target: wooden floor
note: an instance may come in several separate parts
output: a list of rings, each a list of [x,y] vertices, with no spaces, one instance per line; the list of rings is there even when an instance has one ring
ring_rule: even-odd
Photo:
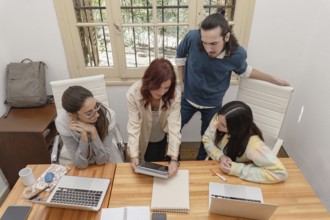
[[[196,158],[200,143],[201,142],[182,142],[180,148],[180,160],[184,160],[182,161],[189,160],[195,160]],[[282,146],[278,154],[278,157],[282,158],[289,157],[287,153],[286,152]]]

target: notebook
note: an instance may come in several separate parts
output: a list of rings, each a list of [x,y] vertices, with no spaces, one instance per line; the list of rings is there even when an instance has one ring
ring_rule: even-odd
[[[100,210],[101,206],[110,183],[110,179],[95,178],[72,176],[62,176],[54,189],[46,201],[31,200],[31,202],[41,204],[52,207],[64,208],[77,209],[83,210],[96,211]]]
[[[220,183],[210,182],[209,185],[209,212],[213,214],[217,214],[224,215],[247,218],[256,219],[268,219],[274,212],[278,206],[273,204],[264,203],[262,193],[260,187],[255,187],[238,185],[224,184]]]
[[[148,206],[126,206],[126,207],[106,208],[102,208],[101,212],[101,216],[100,220],[143,220],[150,219],[150,207]]]
[[[153,184],[152,198],[151,205],[151,210],[155,212],[173,212],[188,213],[190,209],[189,196],[189,170],[178,170],[177,174],[167,179],[158,178],[154,177]]]

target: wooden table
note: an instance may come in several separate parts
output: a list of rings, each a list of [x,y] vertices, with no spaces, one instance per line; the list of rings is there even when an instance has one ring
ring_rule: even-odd
[[[330,219],[330,216],[304,177],[295,163],[291,158],[283,158],[282,160],[288,170],[289,177],[285,182],[276,184],[258,184],[245,181],[236,177],[224,175],[227,179],[227,183],[232,184],[256,186],[261,187],[265,202],[278,204],[279,206],[271,218],[276,220],[281,219],[285,220],[292,219]],[[167,213],[167,220],[186,219],[238,219],[233,217],[214,215],[208,214],[208,182],[215,182],[224,183],[218,177],[211,174],[209,169],[218,170],[217,162],[213,161],[182,161],[179,169],[188,169],[190,176],[190,214],[183,214]],[[132,170],[129,163],[117,164],[115,177],[110,200],[109,207],[134,206],[151,206],[151,201],[153,178],[142,174],[135,174]],[[239,212],[239,207],[236,208]]]
[[[24,185],[19,178],[14,187],[11,191],[9,195],[1,207],[0,212],[0,216],[2,216],[6,208],[10,205],[14,204],[19,205],[23,204],[28,205],[32,205],[33,207],[28,217],[29,220],[43,220],[54,219],[85,220],[99,220],[100,218],[101,212],[97,212],[76,210],[70,209],[52,208],[37,204],[33,204],[27,201],[22,197],[22,193],[24,189]],[[80,176],[85,177],[91,177],[110,178],[111,180],[110,185],[108,189],[102,205],[103,208],[107,207],[110,198],[112,185],[113,185],[113,179],[116,167],[116,164],[108,164],[99,166],[95,165],[91,165],[86,169],[80,169],[70,165],[70,169],[66,175]],[[29,165],[33,170],[35,177],[37,178],[51,165],[50,164],[46,165]]]
[[[57,133],[54,120],[56,116],[55,104],[48,104],[42,107],[30,108],[12,108],[9,113],[7,118],[0,118],[0,166],[9,184],[10,188],[12,188],[18,179],[18,172],[28,164],[49,164],[51,161],[51,157],[49,152],[49,148],[53,141]]]

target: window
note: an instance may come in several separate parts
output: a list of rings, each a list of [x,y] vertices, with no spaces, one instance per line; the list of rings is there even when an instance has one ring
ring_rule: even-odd
[[[151,61],[158,57],[164,57],[168,59],[174,64],[176,48],[180,41],[190,29],[197,28],[204,17],[216,11],[217,5],[227,5],[227,18],[233,26],[234,32],[242,45],[247,45],[255,0],[148,0],[68,0],[64,1],[54,0],[70,73],[71,77],[105,74],[108,84],[128,84],[140,78]]]

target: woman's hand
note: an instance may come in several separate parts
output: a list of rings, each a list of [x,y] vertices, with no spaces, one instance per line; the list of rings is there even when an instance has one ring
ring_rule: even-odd
[[[73,114],[69,114],[70,125],[69,125],[71,130],[75,131],[80,133],[81,135],[82,140],[87,143],[88,141],[88,134],[87,136],[88,132],[92,141],[98,138],[98,134],[96,128],[94,124],[83,122],[77,119]]]
[[[219,166],[220,164],[220,168],[224,173],[228,174],[230,172],[231,168],[231,166],[232,160],[228,157],[224,155],[221,156],[219,162],[220,160]]]
[[[77,131],[81,133],[84,132],[92,134],[92,133],[96,131],[96,129],[94,125],[94,124],[87,123],[77,120],[73,120],[71,121],[70,122],[70,128],[73,130]]]
[[[179,165],[179,162],[176,160],[171,160],[169,165],[168,167],[169,169],[168,174],[169,172],[169,177],[173,176],[177,173]]]
[[[136,168],[139,163],[139,158],[137,157],[133,157],[131,160],[131,165],[133,169],[134,172]]]

